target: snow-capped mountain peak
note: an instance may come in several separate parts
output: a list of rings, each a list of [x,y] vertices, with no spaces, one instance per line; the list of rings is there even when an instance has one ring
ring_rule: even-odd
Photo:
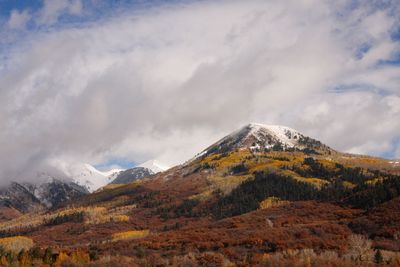
[[[305,137],[301,133],[289,127],[280,125],[268,125],[256,123],[252,123],[244,127],[250,129],[248,136],[253,135],[257,140],[261,140],[266,134],[272,136],[283,145],[289,147],[295,147],[299,142],[300,137]]]
[[[170,167],[156,160],[151,160],[144,162],[145,163],[139,165],[138,167],[141,167],[146,168],[150,170],[154,173],[162,172],[170,168]]]
[[[93,192],[102,187],[108,184],[123,170],[121,169],[114,169],[107,171],[103,172],[97,169],[89,164],[75,164],[70,166],[66,171],[66,175],[72,179],[75,183],[86,188],[89,192]]]
[[[235,150],[249,149],[253,151],[284,150],[300,150],[305,151],[308,153],[320,151],[317,153],[331,153],[333,150],[319,141],[306,136],[296,130],[286,126],[278,125],[269,125],[257,123],[251,123],[226,136],[197,155],[194,159],[206,156],[215,153],[220,153],[231,152]]]

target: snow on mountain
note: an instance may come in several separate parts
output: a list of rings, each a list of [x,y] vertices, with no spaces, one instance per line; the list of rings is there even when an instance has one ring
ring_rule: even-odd
[[[319,141],[306,136],[297,131],[287,126],[275,125],[268,125],[256,123],[251,123],[226,136],[197,155],[196,155],[194,159],[206,156],[215,153],[220,153],[231,152],[237,149],[249,149],[253,151],[280,150],[302,150],[306,152],[314,152],[318,151],[323,153],[327,152],[328,153],[333,152],[333,150]]]
[[[122,171],[118,173],[111,183],[112,184],[126,184],[132,182],[136,180],[142,179],[163,171],[164,171],[170,168],[166,165],[156,160],[150,160],[140,165],[133,168]]]
[[[71,178],[75,183],[86,188],[89,192],[93,192],[102,187],[108,184],[123,170],[121,169],[114,169],[104,172],[98,170],[94,167],[88,164],[75,164],[70,166],[64,170],[66,176]]]
[[[305,137],[301,133],[291,128],[285,126],[277,125],[267,125],[255,123],[251,123],[246,127],[250,128],[247,138],[250,136],[254,136],[259,142],[268,135],[272,137],[274,142],[271,142],[264,147],[269,148],[275,142],[280,142],[283,146],[288,147],[294,147],[299,145],[299,141],[300,137]]]
[[[23,213],[27,212],[38,211],[45,207],[49,208],[53,207],[57,207],[65,202],[82,196],[88,193],[87,189],[73,182],[72,180],[65,177],[55,177],[46,172],[38,172],[35,177],[31,177],[23,182],[13,182],[0,188],[0,207],[12,207]]]
[[[156,160],[149,160],[144,163],[139,165],[138,167],[141,167],[146,168],[150,170],[154,173],[162,172],[169,169],[170,167]]]
[[[67,164],[64,162],[57,162],[53,169],[49,169],[45,171],[39,171],[31,177],[27,177],[19,183],[15,182],[0,188],[0,207],[12,207],[22,212],[26,212],[38,210],[44,207],[48,208],[57,207],[67,201],[77,198],[106,185],[113,180],[122,170],[115,169],[105,172],[100,171],[88,164]]]
[[[48,179],[39,183],[22,183],[22,187],[23,186],[37,199],[44,205],[48,208],[56,207],[67,201],[71,200],[84,195],[88,193],[88,190],[84,187],[77,184],[72,181],[60,180],[56,178],[48,176]]]
[[[101,171],[97,169],[93,166],[89,164],[82,163],[68,164],[64,162],[58,162],[55,166],[67,179],[76,184],[85,188],[88,192],[93,192],[109,184],[118,177],[118,175],[124,171],[123,169],[113,169],[106,171]],[[137,170],[135,173],[135,178],[140,178],[159,172],[166,170],[168,167],[156,160],[150,160],[137,167],[142,167],[149,170],[142,173],[141,175]]]
[[[5,207],[15,209],[23,213],[41,210],[44,207],[40,200],[35,197],[32,193],[27,186],[14,182],[13,181],[10,185],[6,186],[2,186],[0,189],[0,207],[3,208]]]
[[[112,184],[126,184],[132,182],[136,180],[142,179],[146,177],[148,177],[154,174],[155,173],[151,170],[147,168],[141,167],[136,167],[120,172],[117,176],[111,183]]]

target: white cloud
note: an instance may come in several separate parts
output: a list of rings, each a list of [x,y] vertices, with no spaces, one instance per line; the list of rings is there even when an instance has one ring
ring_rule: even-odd
[[[66,13],[67,14],[78,15],[82,13],[82,4],[81,0],[43,0],[43,7],[41,10],[37,21],[40,24],[54,24],[62,14]]]
[[[335,148],[363,153],[381,154],[388,150],[391,140],[398,137],[399,121],[399,68],[395,66],[376,66],[379,60],[388,58],[399,49],[399,43],[391,40],[389,33],[395,23],[385,10],[371,11],[370,5],[362,5],[353,10],[323,1],[209,1],[160,7],[132,14],[127,11],[96,23],[46,32],[30,37],[28,48],[15,49],[1,68],[0,89],[0,178],[5,179],[22,176],[40,163],[56,158],[71,161],[99,163],[113,157],[126,157],[137,163],[155,157],[170,164],[182,162],[235,128],[251,121],[285,124],[320,139]],[[51,24],[59,17],[61,10],[71,9],[72,1],[46,1],[42,16],[42,23]],[[371,48],[360,57],[356,53],[366,41]],[[345,86],[353,89],[335,92],[331,90]],[[379,21],[385,22],[377,26],[370,25]]]
[[[17,10],[12,10],[10,17],[8,21],[8,27],[11,29],[24,29],[26,26],[27,22],[31,19],[31,15],[28,10],[19,11]]]

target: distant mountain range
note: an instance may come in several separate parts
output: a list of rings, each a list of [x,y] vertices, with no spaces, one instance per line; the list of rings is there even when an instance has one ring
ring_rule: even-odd
[[[25,182],[13,182],[7,186],[0,187],[0,207],[12,208],[24,213],[30,211],[56,207],[66,202],[95,191],[111,183],[116,184],[124,184],[139,179],[141,179],[167,169],[165,165],[155,160],[150,160],[137,167],[126,170],[118,169],[113,169],[103,172],[88,164],[74,164],[60,170],[64,173],[65,177],[56,177],[45,172],[40,173]]]
[[[41,210],[47,208],[56,207],[65,202],[82,196],[89,193],[85,188],[78,185],[71,181],[67,182],[50,176],[45,180],[37,183],[27,182],[12,182],[10,185],[0,188],[0,207],[12,208],[24,213],[34,211]]]

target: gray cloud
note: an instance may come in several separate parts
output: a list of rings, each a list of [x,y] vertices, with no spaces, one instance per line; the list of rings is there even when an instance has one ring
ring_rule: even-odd
[[[214,141],[238,127],[251,121],[266,123],[286,124],[344,151],[382,155],[389,150],[398,152],[399,148],[392,149],[393,140],[399,137],[399,67],[379,64],[382,60],[389,60],[399,49],[399,43],[391,39],[391,31],[400,24],[390,14],[396,3],[386,8],[376,8],[372,2],[364,2],[354,9],[349,9],[344,1],[338,1],[334,4],[322,1],[204,1],[196,3],[158,7],[132,14],[125,12],[94,23],[48,30],[30,34],[22,44],[17,44],[0,66],[0,178],[4,181],[25,177],[34,170],[50,165],[55,161],[100,163],[116,157],[129,159],[137,163],[154,157],[173,165],[186,160]],[[53,8],[45,21],[54,22],[62,12],[71,12],[74,1],[64,1],[63,8]]]

